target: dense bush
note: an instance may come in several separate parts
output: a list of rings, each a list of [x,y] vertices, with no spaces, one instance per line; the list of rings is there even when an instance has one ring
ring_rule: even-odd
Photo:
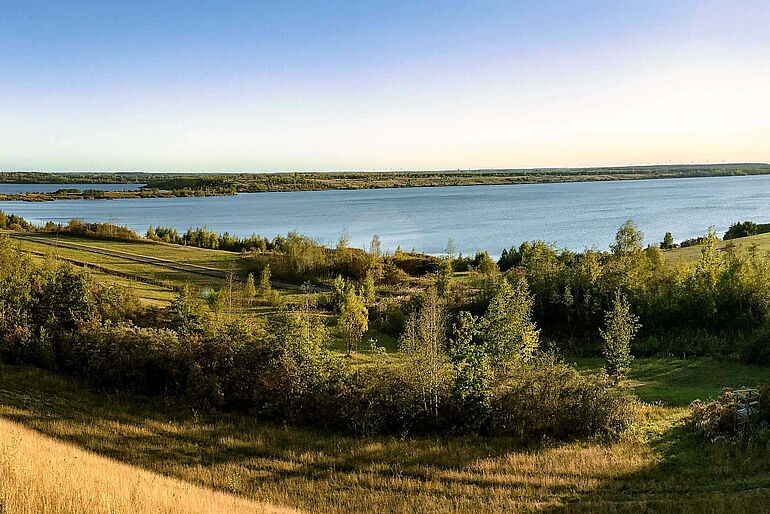
[[[741,360],[746,363],[766,366],[770,366],[770,327],[766,323],[762,328],[752,335],[742,347],[740,352]]]
[[[736,401],[732,392],[725,388],[716,400],[706,403],[696,400],[690,405],[691,413],[686,426],[698,436],[708,441],[714,441],[720,439],[728,439],[738,436],[745,442],[753,442],[761,445],[770,442],[770,383],[762,384],[758,389],[760,396],[759,414],[752,417],[752,430],[739,432],[737,420]]]
[[[715,401],[705,403],[697,399],[690,405],[691,413],[688,423],[688,428],[701,438],[712,441],[721,438],[736,435],[736,406],[734,396],[730,390],[725,389]]]
[[[770,224],[757,224],[751,221],[746,221],[744,222],[738,222],[731,225],[723,237],[724,240],[746,237],[759,234],[770,232]]]
[[[34,227],[23,218],[14,214],[7,214],[0,210],[0,229],[7,230],[34,230]]]
[[[510,435],[531,439],[545,436],[560,439],[567,439],[602,434],[620,433],[634,421],[634,404],[629,394],[613,386],[613,382],[606,376],[583,375],[572,367],[555,361],[549,357],[544,357],[533,363],[519,365],[513,369],[509,378],[494,392],[492,400],[492,429],[493,433]]]
[[[88,238],[110,240],[126,240],[133,241],[141,239],[139,235],[134,231],[124,226],[119,226],[107,223],[84,223],[76,219],[72,219],[65,225],[49,222],[42,229],[48,232],[63,233]]]

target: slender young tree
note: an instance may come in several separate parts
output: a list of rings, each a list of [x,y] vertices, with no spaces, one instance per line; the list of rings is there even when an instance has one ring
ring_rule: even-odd
[[[366,306],[370,307],[375,304],[376,300],[376,288],[374,278],[374,273],[370,271],[371,272],[367,272],[362,285],[362,293]]]
[[[440,390],[442,382],[442,371],[447,361],[446,348],[446,315],[444,306],[435,289],[431,288],[428,292],[420,308],[416,313],[412,313],[407,320],[405,329],[400,342],[400,349],[405,358],[406,363],[405,370],[409,379],[414,383],[420,392],[420,399],[425,411],[437,418],[440,400]]]
[[[252,303],[257,293],[254,277],[252,273],[249,273],[246,282],[244,286],[243,294],[247,302]]]
[[[605,367],[607,374],[617,379],[625,378],[633,359],[631,352],[631,343],[640,326],[638,319],[631,311],[629,303],[619,290],[615,294],[612,307],[605,315],[605,328],[600,330],[604,345]]]
[[[341,335],[346,344],[347,354],[349,357],[355,351],[364,333],[368,328],[368,311],[362,298],[357,294],[352,287],[346,293],[345,300],[342,305],[338,321],[338,328]]]
[[[260,296],[264,298],[270,293],[271,289],[271,271],[269,263],[267,263],[260,272],[259,278],[259,282],[258,291]]]
[[[610,245],[611,250],[615,255],[620,256],[638,253],[642,250],[643,246],[644,235],[630,218],[619,228],[616,234],[615,243]]]
[[[452,261],[448,258],[443,258],[439,265],[439,269],[436,276],[436,285],[437,291],[440,296],[443,296],[450,290],[452,281],[454,276],[454,272],[452,266]]]

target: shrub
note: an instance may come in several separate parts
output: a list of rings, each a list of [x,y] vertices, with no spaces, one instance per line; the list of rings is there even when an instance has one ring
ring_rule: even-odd
[[[124,324],[102,324],[94,322],[82,326],[76,333],[63,337],[60,358],[65,368],[75,375],[83,377],[98,387],[122,389],[147,395],[178,394],[184,391],[189,363],[187,345],[182,342],[176,332],[163,329],[141,328]]]
[[[508,379],[492,393],[492,432],[499,434],[510,435],[527,439],[547,437],[566,440],[605,434],[616,434],[628,427],[633,422],[635,411],[635,402],[630,394],[613,386],[612,381],[605,375],[583,375],[574,368],[558,361],[546,355],[529,364],[519,363],[511,372]]]
[[[765,326],[755,332],[755,333],[743,346],[740,352],[741,360],[748,364],[753,364],[765,366],[770,366],[770,326]]]
[[[724,437],[733,436],[736,432],[736,412],[734,396],[729,389],[724,389],[719,397],[714,401],[706,403],[696,400],[690,405],[691,414],[687,424],[688,428],[701,438],[711,441]]]

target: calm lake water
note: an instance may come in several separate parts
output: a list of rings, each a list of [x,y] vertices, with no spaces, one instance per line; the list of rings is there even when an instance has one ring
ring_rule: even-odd
[[[143,234],[150,225],[172,226],[182,232],[190,227],[206,226],[211,230],[245,236],[255,233],[269,237],[295,230],[327,244],[334,244],[342,230],[349,232],[351,244],[360,247],[378,233],[384,247],[393,250],[399,245],[406,250],[413,248],[430,253],[442,253],[450,236],[464,255],[482,248],[497,256],[504,247],[536,239],[577,250],[588,247],[607,248],[619,226],[630,217],[643,229],[648,243],[660,241],[666,231],[672,231],[675,240],[703,235],[711,224],[722,234],[735,220],[770,222],[770,176],[749,176],[577,183],[306,192],[241,194],[233,197],[110,200],[68,200],[40,203],[0,202],[0,210],[18,214],[38,224],[49,221],[65,222],[75,217],[85,221],[108,221],[127,226]]]
[[[88,190],[115,191],[134,191],[140,188],[143,184],[18,184],[0,183],[0,193],[12,194],[19,193],[43,193],[54,192],[60,189],[77,189],[81,191]]]

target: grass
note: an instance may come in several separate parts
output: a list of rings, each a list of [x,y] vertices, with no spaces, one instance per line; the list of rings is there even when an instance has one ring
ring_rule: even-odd
[[[156,474],[91,453],[74,445],[66,444],[9,421],[0,420],[0,432],[4,436],[0,442],[0,511],[14,514],[61,513],[168,513],[177,512],[200,513],[295,512],[291,510],[263,504]]]
[[[718,249],[724,250],[728,246],[734,246],[737,251],[755,251],[760,255],[765,255],[770,253],[770,233],[718,242]],[[675,262],[679,260],[686,262],[697,260],[701,252],[701,245],[687,247],[668,250],[663,253],[664,257],[667,262]]]
[[[126,257],[96,253],[88,250],[87,245],[80,248],[68,248],[52,246],[42,242],[20,239],[16,239],[17,243],[21,249],[31,251],[58,258],[67,259],[81,263],[98,266],[106,270],[126,274],[134,275],[180,287],[186,284],[195,287],[202,288],[209,287],[216,288],[222,285],[223,279],[176,269],[161,264],[138,262]],[[145,251],[151,246],[140,243],[135,243],[135,255],[143,255],[140,251]],[[54,243],[56,239],[52,236],[46,236],[39,239],[46,239]],[[69,241],[69,238],[59,237],[59,241]]]
[[[744,386],[751,387],[770,382],[770,369],[761,367],[744,365],[734,361],[704,358],[691,360],[669,359],[636,359],[628,375],[628,384],[643,402],[659,402],[672,406],[686,406],[695,399],[712,400],[718,396],[723,387],[737,388]],[[581,370],[597,372],[603,367],[603,360],[598,357],[588,359],[570,359]]]
[[[92,391],[75,381],[30,368],[0,365],[0,416],[31,430],[112,459],[200,487],[241,495],[259,501],[318,512],[640,512],[763,512],[770,503],[770,455],[766,452],[749,453],[737,448],[697,442],[681,426],[687,410],[681,407],[642,406],[636,427],[619,439],[558,444],[547,442],[526,448],[513,439],[473,437],[358,438],[260,423],[252,416],[221,415],[209,416],[156,400]],[[658,386],[645,392],[649,401],[670,399],[668,388],[699,380],[705,383],[703,392],[718,390],[718,381],[709,376],[719,363],[708,361],[681,370],[681,362],[638,361],[638,376],[646,376]],[[757,372],[735,364],[723,368],[729,382],[739,382]],[[595,369],[595,363],[582,362],[584,369]]]

